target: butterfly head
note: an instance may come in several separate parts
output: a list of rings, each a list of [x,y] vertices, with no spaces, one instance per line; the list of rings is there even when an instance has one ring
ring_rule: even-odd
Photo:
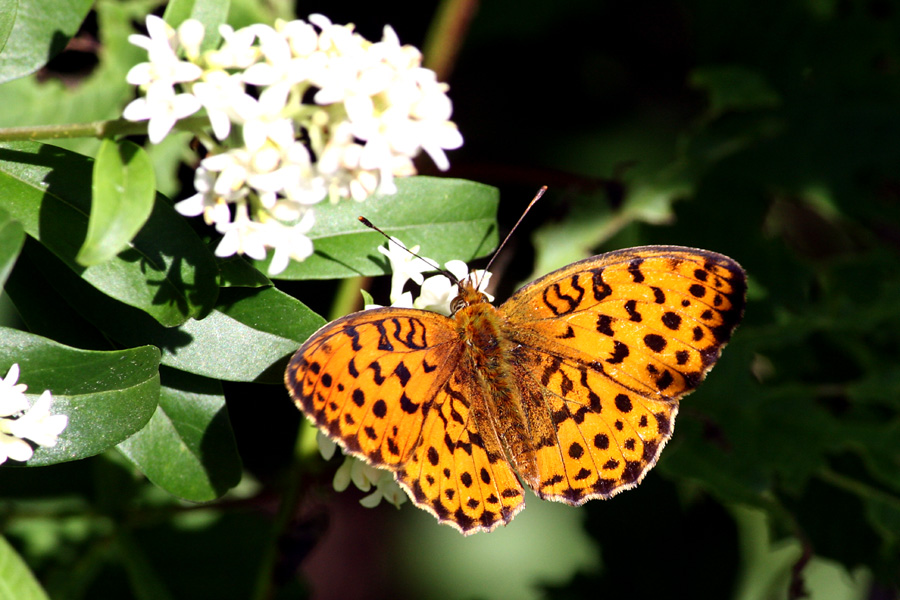
[[[490,303],[492,298],[480,290],[487,283],[484,271],[470,273],[468,276],[456,282],[457,283],[458,293],[451,302],[451,315],[465,307],[481,303]]]

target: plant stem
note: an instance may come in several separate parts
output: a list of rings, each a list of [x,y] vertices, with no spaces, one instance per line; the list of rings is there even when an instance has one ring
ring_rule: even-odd
[[[839,473],[830,469],[824,468],[817,473],[824,481],[864,498],[874,499],[884,503],[896,510],[900,510],[900,497],[889,493],[860,481]]]
[[[87,123],[0,128],[0,141],[19,141],[65,139],[85,137],[108,138],[131,135],[147,135],[147,122],[143,121],[135,122],[119,119],[114,120],[96,121]],[[179,121],[174,128],[178,130],[194,131],[207,124],[209,120],[205,117],[194,117]]]
[[[442,0],[425,40],[424,47],[424,66],[435,71],[440,81],[445,81],[449,78],[472,19],[477,9],[478,0]]]
[[[370,279],[366,277],[352,277],[341,280],[340,284],[330,311],[327,317],[329,321],[334,320],[361,308],[360,303],[361,298],[360,291],[366,287]]]

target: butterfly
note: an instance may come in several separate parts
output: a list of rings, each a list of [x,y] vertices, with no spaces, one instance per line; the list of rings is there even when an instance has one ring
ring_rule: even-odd
[[[509,523],[524,506],[524,484],[544,499],[579,505],[591,499],[606,498],[637,485],[656,462],[672,433],[680,399],[696,388],[714,365],[743,315],[747,277],[737,262],[716,252],[675,246],[644,246],[601,254],[560,268],[524,286],[498,308],[491,305],[471,277],[459,283],[451,315],[394,306],[353,313],[326,325],[310,337],[293,356],[285,372],[285,385],[300,410],[349,454],[391,472],[416,505],[467,535]]]

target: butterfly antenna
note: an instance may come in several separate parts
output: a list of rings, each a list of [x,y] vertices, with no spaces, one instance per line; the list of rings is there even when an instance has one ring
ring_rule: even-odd
[[[547,190],[549,188],[545,185],[541,187],[525,209],[515,224],[508,233],[500,245],[494,253],[484,270],[489,271],[492,264],[510,239],[517,228],[534,205],[544,194]]]
[[[459,280],[451,273],[442,268],[430,259],[423,257],[400,244],[401,247],[410,254],[416,257],[434,267],[434,269],[449,278],[455,285],[459,285]],[[381,234],[390,241],[393,241],[390,236],[363,216],[359,216],[358,219],[361,223]]]

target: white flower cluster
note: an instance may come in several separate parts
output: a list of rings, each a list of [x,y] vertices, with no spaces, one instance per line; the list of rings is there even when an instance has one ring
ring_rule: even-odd
[[[381,42],[372,43],[353,31],[353,25],[336,25],[317,13],[305,21],[277,22],[274,28],[260,23],[236,31],[225,25],[219,29],[224,41],[218,49],[200,52],[204,31],[199,21],[187,20],[176,31],[158,17],[147,16],[148,36],[132,35],[129,40],[148,51],[149,61],[132,67],[126,80],[140,87],[144,94],[126,107],[123,116],[130,120],[147,120],[150,142],[159,143],[178,121],[204,108],[214,136],[198,134],[210,153],[202,160],[194,178],[197,194],[175,205],[186,216],[202,216],[224,236],[215,253],[221,257],[239,253],[263,260],[269,247],[275,250],[268,272],[281,273],[290,259],[302,260],[312,253],[312,243],[306,235],[314,224],[311,206],[325,199],[351,198],[360,201],[375,193],[395,193],[394,177],[414,175],[416,171],[412,161],[423,149],[442,170],[449,166],[444,150],[460,148],[463,138],[450,118],[452,111],[446,84],[439,83],[434,72],[421,67],[422,54],[412,46],[402,46],[392,28],[385,26]]]
[[[50,406],[52,398],[50,390],[46,390],[30,408],[24,393],[28,387],[24,384],[17,384],[19,373],[19,364],[13,364],[4,379],[0,379],[0,464],[10,458],[17,461],[28,461],[33,455],[33,447],[25,440],[27,439],[41,446],[51,447],[56,445],[58,437],[68,424],[68,417],[64,415],[50,415]]]
[[[451,312],[451,303],[458,293],[457,285],[445,275],[439,274],[425,279],[423,273],[435,270],[437,262],[414,255],[419,253],[419,245],[408,250],[399,239],[391,236],[387,249],[380,245],[377,250],[388,258],[392,269],[392,282],[390,296],[393,307],[416,308],[436,312],[449,316]],[[333,486],[336,491],[344,491],[351,481],[361,490],[367,492],[375,485],[375,490],[360,500],[361,504],[370,508],[378,505],[382,499],[398,507],[408,498],[391,472],[376,468],[348,455],[334,476]],[[469,272],[466,264],[459,260],[445,262],[445,267],[459,282],[469,277],[478,282],[478,288],[483,294],[492,274],[483,270]],[[327,461],[333,456],[337,445],[319,430],[317,439],[320,452]],[[410,280],[420,286],[420,295],[414,299],[412,293],[403,289]],[[366,309],[379,308],[379,305],[366,305]],[[493,296],[485,294],[489,300],[493,302]]]

